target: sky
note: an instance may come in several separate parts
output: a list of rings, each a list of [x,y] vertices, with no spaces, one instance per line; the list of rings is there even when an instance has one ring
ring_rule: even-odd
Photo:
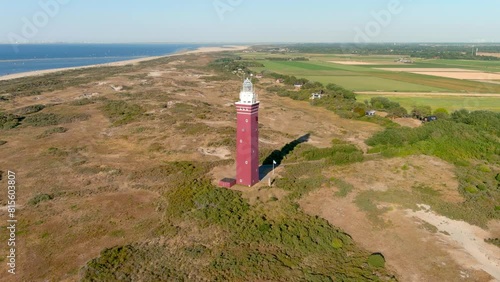
[[[0,0],[0,43],[77,42],[110,43],[153,42],[192,43],[263,43],[320,42],[500,42],[500,0],[350,0],[144,0]]]

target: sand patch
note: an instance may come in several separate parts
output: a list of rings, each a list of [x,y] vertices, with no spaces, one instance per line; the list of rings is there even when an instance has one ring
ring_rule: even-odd
[[[499,84],[500,84],[500,80],[475,80],[475,81],[484,83]]]
[[[402,126],[411,127],[409,128],[414,128],[422,126],[423,123],[420,120],[412,118],[397,118],[393,120],[393,121],[401,125]]]
[[[439,231],[449,235],[445,235],[442,233],[436,235],[456,247],[448,250],[453,258],[457,259],[457,263],[464,264],[468,263],[472,267],[483,270],[492,276],[498,281],[500,281],[500,252],[497,246],[484,242],[484,239],[491,238],[489,232],[465,222],[453,220],[436,214],[427,209],[416,211],[408,210],[406,211],[409,216],[416,217],[437,227]],[[471,259],[462,260],[460,255],[456,255],[457,248],[459,252],[464,252],[475,259],[477,263],[471,263]]]
[[[491,277],[482,271],[470,270],[468,265],[461,266],[452,258],[446,250],[450,246],[442,244],[435,235],[422,227],[422,221],[416,223],[416,219],[408,217],[402,210],[393,210],[384,214],[384,219],[394,223],[390,228],[375,228],[371,223],[364,212],[360,211],[353,202],[356,195],[352,194],[345,198],[334,197],[335,190],[330,188],[323,188],[309,194],[298,202],[306,213],[319,216],[327,220],[333,225],[339,227],[351,236],[355,242],[364,248],[374,252],[381,252],[387,260],[387,267],[396,271],[399,281],[416,281],[420,282],[435,281],[460,281],[463,273],[471,278],[469,281],[490,281]]]
[[[483,52],[479,52],[475,55],[480,56],[487,56],[500,58],[500,53],[491,53]]]
[[[231,152],[228,148],[224,147],[214,148],[208,147],[210,148],[199,148],[198,151],[199,152],[204,155],[217,157],[221,159],[229,159],[231,156]]]
[[[500,73],[496,73],[476,72],[433,72],[435,71],[429,72],[412,72],[411,73],[427,75],[434,76],[449,78],[465,80],[500,80]]]
[[[164,73],[163,71],[153,71],[149,73],[148,76],[151,77],[162,77]]]

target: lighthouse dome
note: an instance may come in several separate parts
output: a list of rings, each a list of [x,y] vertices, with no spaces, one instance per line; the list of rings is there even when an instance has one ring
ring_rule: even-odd
[[[251,105],[257,103],[257,95],[255,94],[253,85],[250,79],[246,78],[243,84],[242,90],[240,94],[240,104],[246,104]]]
[[[243,92],[253,92],[253,85],[250,79],[247,78],[244,82],[243,85]]]

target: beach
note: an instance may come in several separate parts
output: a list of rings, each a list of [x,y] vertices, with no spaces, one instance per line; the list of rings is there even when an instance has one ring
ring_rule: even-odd
[[[0,77],[0,81],[22,78],[27,77],[37,76],[63,71],[90,68],[108,66],[123,66],[162,58],[181,55],[191,54],[206,53],[226,51],[239,51],[247,49],[250,46],[243,46],[229,45],[231,46],[211,47],[201,47],[195,50],[189,51],[183,51],[163,56],[158,56],[146,57],[103,64],[99,64],[84,66],[64,68],[60,68],[44,70],[25,72],[6,75]]]

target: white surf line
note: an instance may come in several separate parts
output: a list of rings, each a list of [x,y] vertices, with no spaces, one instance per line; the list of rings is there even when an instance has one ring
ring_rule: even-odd
[[[410,215],[418,218],[437,227],[440,232],[448,233],[450,235],[440,234],[448,241],[450,241],[462,249],[477,261],[477,265],[471,265],[471,267],[480,268],[492,276],[495,280],[500,281],[500,249],[493,245],[487,243],[483,240],[489,238],[489,233],[481,228],[474,226],[462,221],[453,220],[443,216],[438,215],[431,211],[429,207],[425,205],[421,205],[419,206],[425,210],[414,211],[410,210],[405,211]]]

